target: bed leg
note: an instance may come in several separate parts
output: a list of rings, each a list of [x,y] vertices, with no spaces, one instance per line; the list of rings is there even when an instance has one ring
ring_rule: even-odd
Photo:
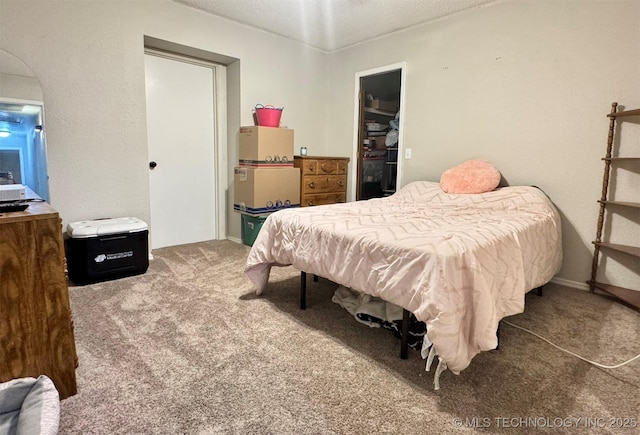
[[[315,273],[313,276],[313,282],[318,282],[318,277]]]
[[[500,345],[501,327],[501,322],[498,323],[497,334],[497,343],[496,350],[498,350],[500,349]]]
[[[302,271],[301,272],[300,294],[300,309],[305,310],[306,308],[306,272]]]
[[[409,327],[410,313],[407,309],[403,309],[403,316],[401,330],[401,344],[400,359],[408,359],[408,337]]]
[[[541,297],[543,294],[543,287],[541,286],[535,289],[536,290],[536,294]]]

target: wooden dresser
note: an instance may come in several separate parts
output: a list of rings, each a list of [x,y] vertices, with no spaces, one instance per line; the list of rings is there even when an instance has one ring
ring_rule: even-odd
[[[67,280],[60,214],[45,202],[32,202],[24,212],[0,213],[0,382],[22,377],[37,377],[43,373],[52,379],[62,400],[77,393],[76,374],[77,359]]]
[[[347,178],[347,169],[349,158],[341,157],[299,156],[294,156],[294,166],[300,169],[301,191],[300,190],[301,202],[300,203],[302,207],[346,202]]]

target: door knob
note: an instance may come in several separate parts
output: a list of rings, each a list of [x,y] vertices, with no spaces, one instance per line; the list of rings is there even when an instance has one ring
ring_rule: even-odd
[[[150,161],[149,163],[149,167],[152,171],[157,165],[158,164],[154,161]]]

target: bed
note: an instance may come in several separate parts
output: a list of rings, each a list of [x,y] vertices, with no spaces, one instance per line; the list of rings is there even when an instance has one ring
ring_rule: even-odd
[[[525,293],[546,284],[559,271],[562,261],[560,214],[543,191],[533,186],[502,187],[488,192],[473,194],[447,194],[438,182],[416,181],[405,186],[390,197],[304,208],[280,210],[267,217],[249,253],[245,273],[255,286],[258,296],[267,289],[271,267],[292,265],[298,270],[326,278],[338,284],[382,299],[405,309],[428,326],[421,354],[430,361],[436,354],[440,362],[435,383],[440,372],[447,369],[456,374],[467,368],[475,354],[497,348],[497,329],[501,319],[524,311]]]

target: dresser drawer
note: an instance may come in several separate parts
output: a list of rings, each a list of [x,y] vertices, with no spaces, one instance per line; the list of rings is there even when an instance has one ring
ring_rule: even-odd
[[[346,192],[344,193],[335,193],[313,194],[309,194],[301,196],[301,206],[304,207],[338,203],[342,203],[346,202]]]
[[[300,206],[303,207],[346,202],[347,180],[347,171],[349,158],[343,157],[301,156],[294,156],[294,166],[300,169]]]
[[[346,175],[331,175],[327,176],[317,175],[312,175],[310,176],[305,176],[302,181],[301,191],[301,195],[332,192],[339,193],[346,192],[347,179]]]
[[[348,160],[328,159],[306,159],[302,161],[301,170],[301,176],[310,175],[347,175],[347,168]]]

